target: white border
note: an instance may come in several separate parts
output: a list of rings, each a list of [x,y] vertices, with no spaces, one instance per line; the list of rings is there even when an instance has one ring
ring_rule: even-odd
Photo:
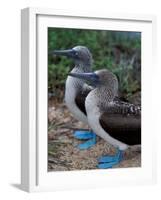
[[[30,8],[22,10],[22,176],[22,180],[21,184],[23,189],[29,191],[34,191],[66,189],[83,188],[117,185],[125,183],[131,184],[148,183],[155,181],[155,163],[151,161],[154,159],[153,146],[153,141],[151,141],[152,127],[149,122],[153,121],[151,113],[152,111],[150,107],[151,103],[148,99],[150,86],[149,82],[151,74],[152,58],[152,44],[154,52],[155,48],[153,31],[153,44],[152,41],[152,33],[155,22],[155,18],[151,16],[121,15],[120,14],[92,13],[76,11],[74,12],[68,11],[61,11],[49,9],[44,9]],[[144,103],[143,109],[144,117],[142,120],[143,128],[143,138],[145,138],[142,150],[142,168],[98,170],[65,172],[47,172],[47,97],[46,99],[47,91],[47,27],[58,27],[98,29],[137,31],[142,31],[142,53],[142,65],[144,69],[142,79],[142,100]]]

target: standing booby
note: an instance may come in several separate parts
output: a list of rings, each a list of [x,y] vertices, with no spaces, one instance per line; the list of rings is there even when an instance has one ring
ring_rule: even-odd
[[[85,99],[88,94],[91,90],[91,87],[84,83],[84,81],[79,79],[76,79],[70,76],[68,76],[66,81],[65,88],[65,101],[67,106],[74,116],[77,119],[85,123],[88,123],[85,106]],[[84,46],[77,46],[73,48],[66,50],[55,50],[49,53],[52,54],[59,55],[68,57],[69,58],[73,59],[75,65],[71,72],[76,73],[91,72],[91,66],[93,61],[92,56],[88,48]],[[89,131],[75,131],[74,134],[75,138],[80,139],[90,139],[84,143],[79,145],[78,148],[81,149],[85,149],[89,148],[95,144],[96,142],[96,136],[93,132]]]
[[[117,96],[118,88],[118,81],[115,75],[108,70],[104,69],[105,70],[100,70],[93,73],[71,73],[68,75],[84,80],[86,80],[91,83],[91,85],[95,87],[87,96],[85,101],[85,105],[87,114],[88,122],[93,131],[99,136],[112,145],[119,149],[115,156],[105,156],[100,158],[98,168],[110,168],[114,165],[119,163],[122,159],[123,151],[127,149],[132,145],[141,145],[141,107],[133,104],[128,103],[115,98]]]

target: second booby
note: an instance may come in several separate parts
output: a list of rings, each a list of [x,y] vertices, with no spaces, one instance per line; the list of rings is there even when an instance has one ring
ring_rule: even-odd
[[[68,108],[74,116],[77,119],[83,122],[88,124],[88,122],[86,114],[85,103],[85,99],[88,94],[91,90],[92,88],[88,86],[88,85],[84,83],[84,80],[78,79],[76,79],[70,76],[68,76],[66,81],[65,88],[65,101]],[[91,66],[93,61],[92,56],[92,55],[87,47],[83,46],[77,46],[73,48],[66,50],[55,50],[49,53],[53,55],[64,56],[65,56],[72,59],[73,60],[75,65],[71,72],[72,73],[76,73],[91,72]],[[86,149],[92,147],[96,142],[96,135],[91,131],[75,131],[74,134],[75,138],[84,140],[88,140],[86,142],[79,145],[78,148],[81,149]]]
[[[117,78],[114,74],[107,70],[103,69],[95,72],[96,73],[70,73],[69,75],[80,79],[88,81],[95,88],[88,94],[85,101],[85,105],[87,114],[88,122],[94,132],[99,136],[109,143],[117,148],[119,150],[115,156],[104,156],[99,159],[98,168],[110,168],[114,165],[118,164],[122,160],[123,152],[131,146],[136,145],[141,145],[141,107],[133,104],[128,103],[115,98],[118,92],[118,82]]]

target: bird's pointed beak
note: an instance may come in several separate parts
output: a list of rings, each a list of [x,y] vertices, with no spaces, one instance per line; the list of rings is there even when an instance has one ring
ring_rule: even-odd
[[[84,80],[88,82],[92,85],[95,86],[99,84],[100,80],[99,81],[99,76],[95,73],[72,73],[72,72],[68,74],[70,76]]]
[[[75,50],[71,49],[67,49],[69,50],[56,50],[49,52],[49,55],[57,55],[60,56],[58,55],[62,56],[66,56],[70,58],[74,58],[75,54]]]

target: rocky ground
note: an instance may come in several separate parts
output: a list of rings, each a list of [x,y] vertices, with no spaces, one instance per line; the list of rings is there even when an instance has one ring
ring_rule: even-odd
[[[78,170],[97,169],[97,160],[100,156],[105,155],[112,155],[115,153],[116,149],[102,139],[97,137],[97,144],[93,147],[87,150],[81,150],[77,149],[77,145],[83,141],[76,140],[73,136],[73,131],[76,129],[88,129],[88,126],[79,121],[75,119],[67,108],[64,103],[60,103],[50,99],[49,103],[48,118],[49,116],[48,137],[48,171],[61,171]],[[133,152],[129,150],[125,152],[124,159],[119,165],[115,166],[115,168],[140,167],[141,165],[141,152],[137,151]]]

